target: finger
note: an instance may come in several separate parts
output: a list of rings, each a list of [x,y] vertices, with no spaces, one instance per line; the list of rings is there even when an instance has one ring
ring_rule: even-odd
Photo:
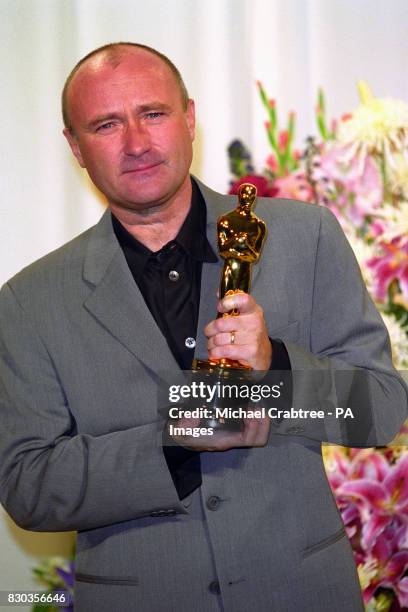
[[[211,321],[204,329],[204,333],[208,338],[213,336],[219,333],[229,333],[237,330],[239,326],[241,329],[245,329],[247,327],[242,319],[239,321],[240,317],[238,316],[236,317],[224,317]]]
[[[206,446],[205,450],[214,451],[222,451],[243,446],[243,440],[242,433],[223,431],[216,431],[210,440],[206,441]]]
[[[213,436],[204,435],[206,436],[190,437],[184,437],[184,439],[177,440],[178,443],[185,447],[200,451],[208,451],[212,452],[217,451],[222,451],[243,446],[243,437],[241,432],[234,432],[218,430],[213,433]]]
[[[255,447],[259,447],[264,446],[267,442],[269,434],[270,422],[270,418],[266,418],[258,419],[255,418],[251,419],[246,419],[245,422],[244,436],[245,445]]]
[[[179,439],[178,443],[188,448],[200,451],[207,451],[211,452],[228,450],[232,448],[247,447],[264,447],[268,440],[270,423],[270,419],[254,419],[244,419],[244,430],[241,432],[232,432],[219,430],[215,432],[213,436],[204,436],[195,438],[186,436],[184,439]]]
[[[259,428],[259,424],[256,419],[244,419],[243,443],[243,445],[248,446],[253,446],[256,440],[257,434]]]
[[[257,311],[249,314],[240,314],[237,316],[227,316],[216,319],[207,324],[207,325],[204,329],[205,336],[210,337],[220,333],[228,333],[232,331],[238,331],[249,334],[251,332],[257,333],[266,329],[265,323],[263,317],[259,316],[263,313]]]
[[[270,425],[270,418],[259,419],[259,425],[256,438],[254,445],[255,446],[261,447],[266,445],[268,441],[269,437]]]
[[[254,311],[257,305],[254,299],[251,295],[242,292],[224,297],[218,304],[217,308],[218,312],[225,313],[237,308],[240,314],[247,313]]]
[[[234,331],[223,333],[219,333],[209,338],[207,345],[208,350],[212,350],[214,348],[218,346],[233,345],[245,344],[247,335],[246,333],[240,331],[234,330]]]
[[[226,344],[228,345],[216,346],[213,348],[209,349],[209,358],[214,359],[227,358],[237,360],[245,364],[250,365],[252,360],[256,357],[256,350],[252,344],[244,345]]]
[[[199,426],[200,424],[200,420],[202,419],[195,417],[196,418],[182,416],[182,417],[176,420],[174,424],[177,427],[179,427],[183,429],[190,428],[195,428]]]

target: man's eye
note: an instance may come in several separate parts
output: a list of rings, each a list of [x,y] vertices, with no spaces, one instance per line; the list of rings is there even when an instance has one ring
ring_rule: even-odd
[[[96,129],[96,131],[102,131],[107,130],[113,127],[114,125],[114,123],[112,122],[106,122],[106,123],[99,125]]]
[[[156,119],[161,117],[165,114],[163,112],[157,111],[154,111],[146,113],[146,117],[149,119]]]

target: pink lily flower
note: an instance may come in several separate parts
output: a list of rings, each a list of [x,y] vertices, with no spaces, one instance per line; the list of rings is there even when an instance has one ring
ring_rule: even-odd
[[[276,190],[276,197],[286,198],[300,200],[304,202],[314,202],[314,196],[312,188],[305,175],[302,171],[297,171],[286,176],[280,177],[274,180],[273,186]]]
[[[396,280],[399,284],[400,288],[405,300],[408,301],[408,237],[400,235],[396,237],[390,242],[381,242],[380,247],[382,251],[379,255],[372,258],[367,261],[367,265],[373,270],[375,275],[374,286],[375,298],[382,302],[386,300],[388,289],[391,283]]]
[[[368,156],[363,159],[350,156],[349,148],[336,146],[323,152],[318,165],[314,172],[314,178],[317,182],[317,187],[323,201],[335,212],[336,207],[341,212],[340,219],[345,214],[358,228],[364,224],[367,216],[373,215],[382,202],[383,193],[381,177],[377,167],[373,160]]]
[[[355,501],[360,511],[363,522],[361,544],[367,550],[373,547],[381,533],[398,517],[408,524],[408,455],[402,457],[396,465],[392,467],[382,482],[374,481],[367,478],[362,478],[345,482],[337,489],[336,494],[341,499],[350,499]]]
[[[366,478],[376,481],[383,481],[390,471],[390,466],[386,458],[381,454],[376,452],[371,449],[362,449],[355,455],[350,465],[349,478],[355,479]]]
[[[359,563],[359,573],[369,576],[370,581],[363,591],[363,598],[365,603],[368,603],[375,594],[376,590],[380,587],[391,589],[395,592],[398,598],[400,604],[403,608],[408,605],[408,578],[402,578],[408,566],[408,550],[404,550],[395,552],[392,541],[387,540],[385,537],[380,537],[374,546],[370,554],[366,556],[364,563]]]

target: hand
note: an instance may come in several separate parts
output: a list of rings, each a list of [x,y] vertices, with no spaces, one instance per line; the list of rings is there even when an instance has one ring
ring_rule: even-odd
[[[258,305],[252,296],[243,292],[224,297],[218,304],[218,312],[227,313],[235,308],[239,311],[238,315],[221,317],[211,322],[205,327],[204,332],[208,339],[207,345],[210,359],[229,358],[250,366],[255,370],[269,371],[272,358],[272,347],[264,319],[262,308]],[[234,342],[231,344],[231,332],[234,332]]]
[[[198,437],[175,435],[170,434],[177,444],[189,449],[199,451],[223,451],[239,447],[260,447],[265,446],[268,440],[270,425],[270,417],[263,418],[248,418],[243,420],[244,424],[242,431],[238,432],[234,432],[223,430],[215,430],[213,435],[202,435]],[[199,428],[200,419],[187,418],[180,418],[174,425],[183,429],[192,428]]]

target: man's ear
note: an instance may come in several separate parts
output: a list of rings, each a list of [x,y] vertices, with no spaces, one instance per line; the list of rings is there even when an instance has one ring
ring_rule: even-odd
[[[187,125],[190,133],[191,139],[193,142],[195,135],[195,105],[194,100],[190,99],[189,98],[187,105],[186,115],[187,119]]]
[[[85,168],[85,164],[82,156],[76,136],[67,128],[63,129],[63,133],[69,144],[73,154],[82,168]]]

